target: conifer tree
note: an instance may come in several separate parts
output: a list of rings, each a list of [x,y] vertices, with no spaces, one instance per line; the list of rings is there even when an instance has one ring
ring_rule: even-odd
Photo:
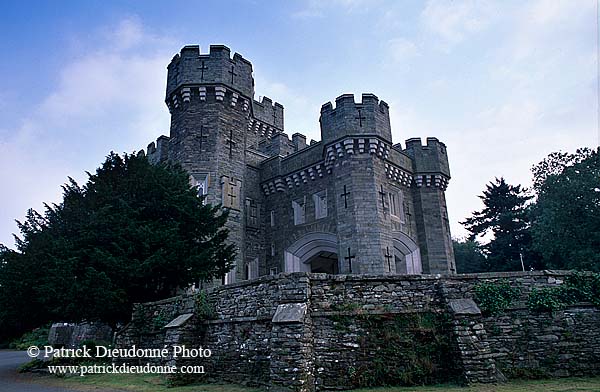
[[[521,270],[521,256],[524,261],[524,268],[529,269],[538,267],[538,257],[531,249],[531,235],[529,231],[530,225],[528,207],[528,202],[533,197],[527,194],[527,190],[518,185],[514,186],[507,183],[504,178],[496,178],[494,182],[489,183],[480,198],[484,204],[484,208],[479,211],[473,212],[472,216],[461,222],[470,233],[470,240],[492,236],[490,241],[481,246],[487,258],[486,266],[489,271],[504,271]]]
[[[227,212],[203,202],[196,189],[190,187],[188,174],[182,168],[162,165],[151,165],[143,155],[119,155],[112,153],[82,187],[71,178],[63,187],[63,201],[57,205],[46,205],[43,216],[31,209],[23,222],[18,222],[22,238],[17,238],[17,251],[0,248],[0,329],[17,330],[35,327],[49,321],[100,320],[113,323],[129,320],[133,303],[157,300],[173,295],[178,288],[185,288],[194,283],[219,278],[231,269],[235,253],[233,245],[226,243],[228,232],[224,227],[227,217]]]

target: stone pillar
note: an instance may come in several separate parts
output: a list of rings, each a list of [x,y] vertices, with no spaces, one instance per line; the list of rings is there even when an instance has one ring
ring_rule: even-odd
[[[468,383],[494,383],[500,381],[505,381],[504,377],[497,371],[493,357],[487,338],[487,333],[482,322],[481,311],[472,299],[452,299],[448,301],[448,307],[452,318],[453,334],[458,348],[459,362],[462,366],[464,379]]]
[[[271,346],[271,360],[270,377],[274,390],[287,391],[315,391],[314,374],[313,335],[311,318],[307,314],[307,303],[287,303],[279,305],[272,321]]]

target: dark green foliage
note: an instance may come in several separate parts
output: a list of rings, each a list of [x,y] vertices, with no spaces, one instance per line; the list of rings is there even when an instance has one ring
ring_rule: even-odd
[[[566,304],[564,300],[561,287],[553,288],[533,288],[528,297],[528,308],[533,311],[539,312],[548,311],[554,311],[562,309]]]
[[[113,323],[128,320],[133,303],[157,300],[173,295],[176,289],[196,282],[222,276],[230,269],[234,254],[234,246],[225,244],[228,232],[223,228],[228,216],[217,206],[204,205],[194,189],[190,187],[188,174],[181,168],[150,164],[145,157],[132,155],[121,156],[111,153],[83,187],[71,180],[63,186],[63,202],[58,205],[47,205],[43,216],[30,209],[25,221],[19,224],[22,238],[17,240],[17,252],[0,248],[0,330],[7,335],[41,325],[50,320],[62,321],[97,320]]]
[[[547,268],[600,271],[600,160],[598,151],[587,149],[579,149],[575,154],[561,153],[553,153],[533,168],[534,180],[534,188],[537,193],[537,200],[533,210],[532,234],[535,248],[540,253]]]
[[[558,286],[538,289],[534,288],[531,292],[528,299],[528,305],[529,309],[539,312],[551,312],[560,310],[569,305],[582,302],[589,302],[600,307],[600,273],[595,273],[589,274],[575,273],[565,279],[564,283]]]
[[[48,339],[51,324],[46,325],[35,329],[24,334],[18,339],[10,343],[10,347],[19,350],[25,350],[31,346],[35,346],[42,347],[49,344]]]
[[[211,303],[209,297],[205,291],[200,291],[195,295],[194,300],[194,313],[198,320],[208,320],[216,318],[216,310],[213,303]]]
[[[453,239],[453,247],[457,271],[457,273],[473,273],[484,272],[489,269],[485,255],[484,255],[482,247],[480,243],[474,239],[469,239],[459,240]]]
[[[520,258],[522,254],[526,270],[538,267],[538,256],[531,249],[531,236],[529,230],[528,202],[533,198],[519,185],[514,186],[506,183],[505,178],[496,178],[495,182],[490,182],[480,197],[484,204],[484,208],[480,211],[473,212],[472,217],[468,218],[461,222],[471,234],[470,240],[493,233],[493,239],[481,247],[487,258],[486,271],[511,271],[522,270]]]
[[[520,291],[517,287],[513,287],[507,282],[483,282],[478,284],[474,288],[475,294],[475,298],[480,308],[485,315],[495,315],[501,313],[511,306],[512,302],[519,297]]]

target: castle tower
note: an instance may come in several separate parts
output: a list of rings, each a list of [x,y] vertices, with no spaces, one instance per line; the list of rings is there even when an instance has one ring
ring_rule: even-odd
[[[258,103],[255,112],[253,103],[254,85],[251,63],[237,53],[231,58],[229,48],[219,45],[211,46],[208,54],[201,54],[198,46],[186,46],[172,60],[168,67],[166,102],[171,114],[170,138],[168,145],[168,159],[179,163],[189,172],[191,182],[198,187],[200,193],[205,194],[208,203],[221,205],[229,210],[228,228],[230,232],[229,239],[237,248],[236,268],[224,278],[224,284],[248,277],[247,257],[249,253],[256,252],[261,246],[247,247],[247,223],[254,217],[254,231],[258,231],[259,200],[260,196],[258,184],[252,182],[247,169],[247,148],[258,145],[258,132],[248,132],[254,125],[253,118],[255,114],[260,118],[283,127],[283,106],[275,106],[269,101]]]
[[[391,131],[388,105],[372,94],[362,94],[362,102],[355,102],[353,94],[337,97],[335,108],[329,102],[322,106],[320,119],[322,137],[329,162],[329,166],[335,179],[335,192],[344,198],[337,200],[337,231],[339,246],[340,271],[347,273],[396,274],[396,260],[393,229],[395,223],[400,226],[402,196],[407,193],[400,184],[391,184],[386,175],[386,163],[392,148]],[[390,211],[390,200],[395,200],[395,209]]]
[[[445,198],[445,191],[450,177],[450,173],[445,143],[439,142],[438,138],[428,137],[426,145],[422,145],[420,138],[411,138],[406,141],[406,153],[413,159],[414,171],[414,185],[412,189],[412,193],[414,200],[418,237],[421,244],[424,273],[456,273],[456,269]]]
[[[405,151],[392,144],[388,105],[372,94],[362,94],[362,102],[355,102],[354,96],[346,94],[337,98],[335,108],[330,102],[322,106],[320,119],[322,138],[326,154],[326,164],[334,177],[335,193],[343,196],[343,200],[337,199],[337,234],[338,238],[340,271],[349,273],[403,274],[410,273],[454,273],[454,259],[449,231],[444,193],[450,174],[444,145],[433,138],[428,139],[428,146],[416,145],[415,140],[410,140]]]

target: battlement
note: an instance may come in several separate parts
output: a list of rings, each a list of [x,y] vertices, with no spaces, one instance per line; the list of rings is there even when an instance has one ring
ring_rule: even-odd
[[[252,103],[254,118],[273,126],[278,129],[284,131],[284,108],[281,104],[277,102],[273,103],[271,99],[267,97],[263,97],[260,101],[253,100]]]
[[[420,138],[411,138],[406,141],[406,148],[404,152],[413,159],[415,173],[429,174],[430,173],[439,173],[449,178],[450,174],[446,146],[435,137],[428,137],[424,146]]]
[[[322,139],[325,144],[349,135],[378,136],[390,142],[391,142],[391,130],[389,116],[389,106],[382,99],[381,102],[375,94],[366,93],[362,95],[362,102],[355,102],[354,94],[343,94],[335,99],[335,109],[330,101],[322,106],[320,118]]]
[[[168,66],[167,86],[166,93],[168,99],[174,91],[184,85],[222,84],[237,91],[248,98],[252,98],[254,94],[254,82],[252,74],[252,64],[236,52],[232,59],[230,49],[223,45],[211,45],[208,54],[202,54],[199,45],[187,45],[182,48],[179,54],[175,55]]]
[[[169,149],[169,144],[170,138],[164,135],[161,135],[156,142],[152,142],[148,145],[147,150],[147,157],[151,164],[158,164],[164,162],[168,159]]]
[[[306,142],[306,136],[299,133],[293,134],[291,141],[287,134],[283,132],[279,132],[274,134],[271,138],[266,139],[262,141],[259,146],[259,150],[269,156],[287,156],[299,151],[307,147]]]

